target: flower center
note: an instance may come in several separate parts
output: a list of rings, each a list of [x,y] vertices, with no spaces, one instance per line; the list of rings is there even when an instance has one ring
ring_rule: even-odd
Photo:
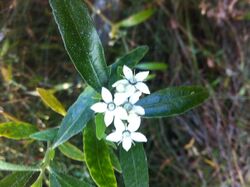
[[[132,110],[133,106],[134,105],[129,102],[126,102],[123,107],[128,111]]]
[[[130,84],[135,85],[137,82],[135,78],[133,77],[130,81],[129,79]]]
[[[109,103],[107,107],[109,111],[113,111],[116,107],[116,105],[112,102],[110,103]]]
[[[124,139],[125,138],[131,137],[129,136],[131,135],[130,131],[126,130],[122,133]]]

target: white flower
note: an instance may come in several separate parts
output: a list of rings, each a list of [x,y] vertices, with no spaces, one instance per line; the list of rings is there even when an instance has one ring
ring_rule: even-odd
[[[137,132],[134,131],[137,131],[140,125],[140,123],[134,123],[131,121],[128,125],[123,123],[120,119],[116,118],[114,122],[115,128],[116,128],[115,132],[114,132],[110,134],[106,137],[106,140],[114,142],[117,142],[118,144],[122,142],[122,146],[127,152],[131,147],[133,142],[147,142],[147,140],[145,136],[141,133]]]
[[[123,108],[126,109],[129,114],[131,114],[144,115],[145,113],[145,112],[144,108],[138,105],[135,105],[135,104],[139,99],[140,95],[141,97],[141,92],[138,91],[136,92],[125,101],[123,105]]]
[[[126,120],[128,116],[126,111],[123,107],[119,106],[124,103],[125,100],[126,102],[127,97],[124,96],[126,95],[117,95],[113,101],[113,97],[109,90],[104,87],[102,87],[101,95],[104,102],[98,102],[91,106],[91,109],[97,113],[105,113],[104,118],[104,119],[106,126],[108,126],[112,123],[114,118],[118,118],[121,119]]]
[[[140,72],[135,75],[133,73],[131,69],[125,65],[123,67],[123,73],[125,77],[125,79],[119,80],[115,82],[112,86],[112,87],[116,87],[117,92],[124,92],[128,94],[129,94],[129,96],[136,92],[138,90],[141,92],[146,94],[150,94],[150,92],[148,86],[143,82],[147,77],[149,73],[149,71],[146,71]]]

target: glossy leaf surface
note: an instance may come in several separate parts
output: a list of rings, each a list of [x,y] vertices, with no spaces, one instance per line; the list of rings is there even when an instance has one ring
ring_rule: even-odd
[[[31,134],[29,137],[36,140],[43,141],[48,141],[52,142],[56,136],[58,132],[59,128],[57,127],[53,128],[51,128],[41,131]]]
[[[107,66],[105,61],[104,52],[102,45],[96,30],[93,24],[92,19],[89,14],[88,10],[83,1],[79,0],[50,0],[50,4],[53,11],[53,14],[55,19],[62,38],[66,49],[70,57],[76,68],[80,74],[85,80],[88,84],[97,90],[100,90],[101,87],[107,83],[109,74]]]
[[[23,187],[27,186],[29,181],[30,181],[31,178],[34,173],[35,172],[24,171],[26,172],[14,172],[4,178],[0,181],[0,186],[3,187]]]
[[[58,113],[62,115],[63,116],[67,115],[66,114],[66,111],[63,105],[62,104],[54,95],[50,90],[47,90],[42,88],[38,88],[36,89],[40,97],[45,104],[53,110]]]
[[[26,139],[29,138],[29,135],[32,134],[37,131],[37,128],[33,125],[28,123],[22,122],[5,122],[0,124],[0,136],[12,139],[18,140],[22,139]]]
[[[84,145],[84,151],[85,161],[89,170],[90,174],[97,185],[101,187],[116,187],[117,185],[116,180],[111,162],[109,153],[109,149],[104,140],[98,140],[96,137],[95,129],[95,125],[93,120],[91,120],[88,124],[84,131],[84,139],[83,137]]]
[[[144,150],[143,145],[138,143],[134,146],[127,152],[122,148],[120,146],[120,161],[122,170],[123,180],[124,178],[125,187],[148,187],[149,185],[148,167],[147,163],[147,159]]]
[[[82,151],[78,148],[72,144],[68,142],[67,142],[63,144],[58,147],[61,152],[66,156],[71,159],[79,161],[84,161],[84,155]]]
[[[70,138],[76,134],[82,131],[82,130],[86,125],[89,120],[93,117],[94,113],[89,107],[98,101],[94,98],[97,94],[96,93],[92,88],[88,87],[84,90],[84,91],[78,98],[75,102],[69,109],[61,124],[57,135],[54,141],[53,148],[54,148],[65,142]]]
[[[172,87],[164,89],[161,90],[151,94],[139,100],[136,104],[140,105],[145,109],[145,113],[144,117],[165,117],[177,115],[183,113],[192,108],[200,104],[205,101],[208,97],[209,95],[206,89],[202,87],[198,86],[184,86],[180,87]]]

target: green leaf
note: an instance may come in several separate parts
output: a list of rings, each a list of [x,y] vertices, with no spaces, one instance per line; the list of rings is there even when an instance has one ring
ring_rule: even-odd
[[[28,123],[22,122],[5,122],[0,124],[0,136],[12,139],[18,140],[22,139],[26,139],[29,138],[29,135],[37,131],[37,128],[33,125]]]
[[[44,173],[42,172],[41,171],[37,179],[31,186],[32,187],[42,187],[43,183],[43,181]]]
[[[146,63],[141,63],[136,65],[135,68],[142,70],[156,70],[165,71],[167,68],[167,64],[159,62],[150,62]]]
[[[55,172],[55,171],[50,169],[50,187],[93,187],[92,185],[84,181],[78,179],[71,176],[60,173]]]
[[[50,5],[53,11],[53,14],[62,38],[66,49],[69,55],[77,70],[87,83],[98,91],[107,83],[109,74],[104,55],[104,51],[100,40],[91,18],[85,5],[82,0],[50,0]]]
[[[27,171],[29,172],[25,171],[27,172],[14,172],[9,175],[1,180],[0,182],[0,186],[3,187],[22,187],[29,186],[26,184],[28,184],[31,178],[34,173],[35,172],[31,172]]]
[[[51,128],[41,131],[31,134],[29,137],[36,140],[43,141],[48,141],[52,142],[56,136],[58,132],[59,128],[57,127],[53,128]]]
[[[152,94],[139,100],[136,104],[142,106],[145,110],[145,117],[163,117],[174,116],[183,113],[192,108],[200,104],[206,100],[209,96],[209,95],[206,89],[202,87],[198,86],[183,86],[181,87],[172,87],[164,89],[163,89]]]
[[[101,187],[116,187],[117,185],[116,180],[111,162],[109,153],[109,149],[104,140],[99,140],[96,138],[94,121],[92,119],[88,124],[84,131],[84,139],[83,137],[84,145],[84,151],[85,161],[89,170],[90,174],[97,185]]]
[[[137,144],[134,146],[127,152],[122,148],[120,146],[120,160],[124,182],[126,187],[145,187],[149,186],[149,179],[148,172],[147,159],[145,154],[144,149],[142,144]]]
[[[145,55],[148,51],[148,47],[146,46],[139,46],[131,51],[127,54],[117,59],[113,64],[109,66],[111,74],[110,78],[109,85],[110,86],[117,80],[122,77],[118,74],[117,75],[117,70],[118,68],[124,66],[122,65],[127,65],[128,67],[133,68]]]
[[[10,163],[3,161],[0,160],[0,170],[11,171],[40,171],[40,168],[39,167],[31,166],[19,165]]]
[[[110,156],[111,162],[113,166],[113,167],[117,172],[122,173],[122,171],[119,159],[118,158],[114,151],[111,149],[109,149]]]
[[[131,27],[139,24],[146,21],[148,19],[154,14],[155,10],[153,9],[147,9],[132,15],[129,17],[117,23],[116,26],[121,27]]]
[[[87,87],[83,93],[79,96],[77,100],[69,109],[61,124],[57,135],[55,139],[53,144],[53,148],[54,148],[65,142],[70,138],[76,134],[82,131],[82,130],[86,125],[89,120],[93,117],[94,113],[89,107],[98,101],[95,98],[97,95],[95,91],[90,87]]]
[[[69,158],[73,159],[74,160],[80,161],[84,161],[84,155],[82,151],[72,144],[68,142],[67,142],[63,144],[58,147],[61,152],[66,156]]]
[[[38,88],[36,89],[43,102],[54,111],[62,115],[63,116],[65,116],[66,115],[66,111],[64,107],[61,103],[54,95],[50,90],[47,90],[42,88]]]
[[[104,122],[104,115],[102,114],[98,114],[95,116],[96,132],[96,136],[98,140],[101,140],[105,135],[106,126]]]

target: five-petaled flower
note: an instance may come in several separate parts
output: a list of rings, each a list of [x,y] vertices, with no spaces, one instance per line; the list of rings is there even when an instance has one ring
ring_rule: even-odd
[[[130,96],[134,94],[137,91],[139,91],[146,94],[150,94],[150,92],[148,86],[143,82],[147,77],[149,73],[149,71],[146,71],[140,72],[134,75],[133,71],[128,67],[125,65],[124,64],[123,69],[124,79],[118,80],[111,86],[116,88],[117,92],[121,92],[126,93]]]
[[[123,123],[119,118],[116,118],[114,122],[114,123],[116,130],[107,136],[106,139],[110,141],[118,143],[118,144],[122,142],[122,146],[127,152],[131,147],[133,142],[147,142],[147,140],[145,136],[141,133],[140,132],[136,132],[139,128],[140,124],[131,122],[128,125]]]
[[[113,99],[113,97],[109,90],[104,87],[102,87],[101,95],[104,102],[98,102],[91,106],[91,109],[97,113],[105,113],[104,118],[105,125],[108,126],[112,123],[114,118],[119,118],[125,120],[128,118],[127,113],[125,109],[121,106],[127,98],[125,96],[121,95],[117,96]]]

